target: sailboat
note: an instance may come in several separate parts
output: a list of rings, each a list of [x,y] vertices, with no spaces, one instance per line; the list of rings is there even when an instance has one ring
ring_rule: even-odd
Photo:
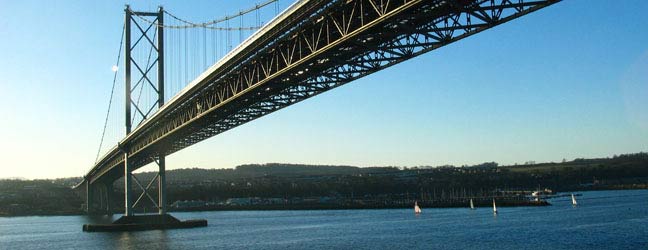
[[[571,196],[572,204],[573,206],[577,206],[578,205],[574,195],[572,192]]]
[[[421,212],[421,210],[419,206],[418,205],[417,201],[415,201],[414,209],[414,213],[416,214],[420,214]]]
[[[470,207],[471,209],[475,209],[473,201],[473,199],[470,199]]]
[[[496,216],[498,213],[495,201],[494,197],[493,200],[493,211]]]

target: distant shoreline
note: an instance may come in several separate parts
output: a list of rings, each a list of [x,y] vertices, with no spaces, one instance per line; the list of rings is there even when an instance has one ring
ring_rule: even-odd
[[[314,204],[266,205],[228,206],[224,205],[194,208],[186,208],[182,209],[170,208],[169,212],[194,212],[217,211],[268,211],[291,210],[299,211],[300,210],[346,210],[369,209],[408,209],[413,208],[413,199],[410,203],[381,205],[369,204],[362,205],[358,204],[338,205],[340,204]],[[41,216],[67,216],[88,215],[85,211],[80,210],[78,211],[65,211],[47,212],[25,213],[18,213],[14,214],[0,213],[0,218]],[[502,200],[497,202],[497,207],[524,207],[551,206],[552,204],[543,199],[538,202],[532,200],[516,203],[512,203]],[[559,191],[559,193],[589,191],[611,191],[634,190],[643,190],[648,189],[641,185],[625,185],[625,186],[614,188],[603,188]],[[465,201],[447,204],[418,202],[422,208],[454,208],[469,207],[469,203]],[[491,207],[490,199],[488,202],[474,202],[475,208],[484,207]],[[115,210],[113,214],[120,214],[124,211]]]
[[[411,204],[393,205],[331,205],[323,204],[301,205],[258,205],[236,206],[214,206],[203,208],[172,209],[171,212],[189,212],[212,211],[252,211],[257,210],[261,211],[286,210],[347,210],[370,209],[406,209],[413,208],[413,201]],[[497,203],[497,207],[524,207],[547,206],[551,205],[549,202],[543,200],[539,201],[518,202],[516,203],[502,201]],[[469,208],[469,203],[460,202],[448,204],[427,204],[424,202],[419,202],[419,205],[423,208],[460,208],[462,207]],[[474,203],[475,207],[492,207],[492,203]]]
[[[608,190],[648,189],[648,153],[642,152],[603,158],[564,160],[560,163],[542,163],[528,162],[523,165],[499,166],[495,161],[469,166],[423,166],[407,168],[389,167],[372,167],[362,168],[350,166],[290,164],[277,163],[240,165],[233,169],[177,169],[167,171],[167,199],[169,211],[204,211],[368,209],[413,208],[416,199],[422,207],[442,208],[468,207],[470,197],[477,207],[492,206],[492,196],[496,197],[498,206],[527,206],[550,205],[530,203],[532,193],[539,190],[546,191],[545,195],[554,192],[572,192]],[[65,178],[50,180],[0,180],[0,217],[27,216],[60,216],[85,214],[86,199],[85,188],[75,189],[69,188],[81,182],[81,178]],[[108,186],[111,211],[118,215],[123,209],[123,179]],[[157,172],[145,172],[136,174],[140,180],[153,180]],[[137,211],[157,211],[154,204],[146,202]],[[499,199],[519,200],[511,205]],[[98,209],[101,205],[95,200],[91,206]]]
[[[170,212],[193,212],[216,211],[277,211],[282,210],[287,211],[292,210],[296,211],[311,210],[350,210],[373,209],[407,209],[411,208],[414,201],[401,204],[317,204],[263,205],[247,205],[239,206],[225,205],[178,209],[170,209]],[[497,207],[524,207],[547,206],[552,205],[548,202],[543,200],[537,201],[507,200],[497,201]],[[462,207],[469,208],[469,203],[465,201],[459,202],[433,203],[423,201],[419,201],[419,205],[423,208],[460,208]],[[9,215],[0,213],[0,217],[42,216],[63,216],[86,215],[85,211],[69,211],[65,212],[46,213],[24,214],[17,214]],[[481,207],[493,207],[489,197],[488,201],[477,201],[473,204],[476,208]],[[124,211],[114,211],[114,214],[120,214]]]

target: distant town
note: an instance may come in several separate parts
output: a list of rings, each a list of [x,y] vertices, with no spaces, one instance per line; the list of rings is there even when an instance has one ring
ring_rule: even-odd
[[[487,206],[492,199],[497,199],[500,206],[539,206],[550,205],[550,198],[558,192],[593,190],[624,189],[648,189],[648,153],[642,152],[595,159],[577,159],[555,163],[542,163],[528,162],[522,165],[502,166],[492,162],[469,166],[370,167],[307,165],[271,163],[260,165],[242,165],[232,169],[180,169],[167,171],[169,207],[173,211],[292,209],[354,209],[411,207],[414,201],[425,207],[450,207],[467,206],[469,200],[474,200],[476,206]],[[84,203],[81,195],[71,188],[80,181],[80,177],[46,180],[32,180],[8,179],[0,180],[0,216],[41,215],[67,215],[83,213]],[[116,197],[123,197],[123,182],[119,181],[113,186]],[[114,199],[114,213],[122,213],[123,199]],[[154,177],[155,173],[144,172],[136,175],[139,180],[148,180]],[[140,212],[155,211],[154,204],[145,204]]]

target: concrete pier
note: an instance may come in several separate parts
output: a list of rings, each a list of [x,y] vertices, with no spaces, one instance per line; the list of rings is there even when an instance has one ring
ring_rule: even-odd
[[[145,215],[123,216],[111,224],[83,224],[83,231],[88,232],[115,232],[132,231],[155,230],[171,229],[184,228],[205,227],[208,225],[206,220],[202,219],[198,220],[193,220],[181,221],[174,217],[168,214],[161,215]]]

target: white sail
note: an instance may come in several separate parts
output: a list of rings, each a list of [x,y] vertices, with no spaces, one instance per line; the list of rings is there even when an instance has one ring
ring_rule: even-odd
[[[471,209],[475,209],[473,201],[473,199],[470,199],[470,207]]]
[[[574,194],[571,194],[572,204],[573,206],[577,206],[578,205],[576,200]]]
[[[415,203],[414,210],[415,214],[420,214],[421,212],[421,210],[416,201]]]
[[[495,201],[494,197],[493,200],[493,210],[494,214],[497,214],[498,213]]]

